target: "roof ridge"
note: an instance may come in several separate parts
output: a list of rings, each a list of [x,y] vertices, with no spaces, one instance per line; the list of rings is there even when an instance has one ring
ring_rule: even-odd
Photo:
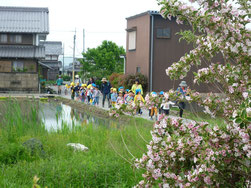
[[[138,17],[143,16],[148,14],[149,15],[160,15],[159,11],[155,11],[157,10],[153,11],[155,10],[149,10],[144,12],[131,16],[126,18],[126,20],[131,19],[137,18]]]
[[[33,12],[41,12],[41,11],[45,12],[49,12],[49,11],[48,7],[29,7],[13,6],[0,6],[0,11],[18,11]]]
[[[40,43],[42,44],[51,43],[62,43],[62,41],[41,41]]]

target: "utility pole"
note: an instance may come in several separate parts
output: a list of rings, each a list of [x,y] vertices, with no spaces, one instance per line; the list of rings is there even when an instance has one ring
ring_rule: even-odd
[[[75,52],[76,38],[76,30],[75,28],[74,41],[73,54],[73,60],[72,73],[72,80],[74,83],[75,77]]]
[[[83,53],[85,53],[85,29],[83,29]]]
[[[63,71],[63,77],[64,75],[64,43],[63,46],[63,68],[62,73]]]

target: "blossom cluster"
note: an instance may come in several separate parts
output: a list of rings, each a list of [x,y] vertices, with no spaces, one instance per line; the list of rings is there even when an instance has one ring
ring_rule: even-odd
[[[229,181],[232,178],[237,178],[241,175],[245,174],[247,179],[250,178],[250,174],[246,174],[246,170],[250,172],[248,162],[251,158],[250,129],[242,129],[234,124],[234,128],[229,126],[223,127],[214,126],[213,129],[208,123],[191,121],[184,123],[182,119],[175,119],[162,116],[155,124],[152,133],[152,139],[147,146],[148,151],[141,158],[136,160],[135,167],[146,169],[146,172],[142,175],[144,179],[136,187],[150,187],[153,185],[157,185],[160,187],[199,187],[210,186],[217,187],[230,185],[229,187],[233,186],[233,182]]]
[[[145,173],[142,175],[144,179],[136,187],[151,187],[155,185],[162,187],[249,187],[251,178],[250,163],[251,151],[251,99],[250,95],[251,87],[250,77],[251,47],[251,33],[247,26],[250,21],[250,3],[247,1],[227,1],[215,0],[213,1],[201,0],[196,1],[190,0],[191,5],[181,0],[159,0],[159,4],[162,6],[161,11],[162,16],[169,19],[175,18],[178,24],[190,24],[192,29],[190,32],[181,32],[182,38],[194,43],[195,48],[181,58],[170,67],[166,69],[166,74],[172,79],[183,79],[192,66],[196,66],[201,68],[195,73],[194,84],[206,83],[210,83],[217,88],[220,94],[209,93],[204,98],[197,92],[192,90],[188,91],[189,96],[186,100],[190,102],[194,101],[205,108],[204,112],[209,113],[212,117],[219,116],[225,119],[225,125],[210,125],[207,123],[190,121],[184,123],[182,119],[174,119],[166,117],[161,117],[155,124],[152,133],[152,139],[147,147],[147,153],[143,155],[141,159],[136,160],[136,167],[145,169]],[[165,94],[172,99],[179,100],[179,96],[172,90]],[[224,62],[213,63],[209,63],[217,55],[222,56]]]

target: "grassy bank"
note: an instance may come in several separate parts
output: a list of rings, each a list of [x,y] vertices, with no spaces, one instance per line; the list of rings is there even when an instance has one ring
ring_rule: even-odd
[[[133,156],[140,157],[146,150],[146,144],[142,137],[147,141],[151,139],[150,132],[153,123],[140,119],[131,120],[128,125],[124,126],[119,129],[108,129],[104,127],[93,127],[92,125],[80,126],[75,126],[73,130],[68,130],[67,125],[60,131],[47,133],[42,123],[38,121],[38,107],[36,102],[27,102],[24,112],[18,102],[12,102],[8,101],[4,108],[1,105],[0,138],[0,167],[1,171],[0,182],[0,187],[31,187],[33,178],[36,174],[40,179],[37,183],[42,186],[55,187],[130,187],[136,184],[141,178],[141,171],[135,171],[131,164]],[[35,138],[41,141],[45,152],[45,156],[41,156],[38,152],[32,154],[28,149],[23,146],[24,142],[31,138]],[[88,147],[90,151],[84,152],[76,152],[65,145],[68,143],[81,143]]]
[[[0,102],[0,181],[0,187],[31,187],[33,183],[33,178],[35,175],[41,179],[37,183],[42,186],[55,187],[131,187],[137,184],[141,179],[142,171],[134,169],[132,164],[134,157],[141,157],[146,150],[146,145],[151,138],[150,132],[153,122],[148,121],[140,118],[130,118],[123,116],[119,121],[127,122],[118,128],[108,128],[103,126],[81,125],[76,125],[71,131],[66,124],[62,129],[55,132],[47,132],[43,124],[38,118],[39,102],[35,100],[23,100],[20,102],[13,99],[9,99]],[[22,143],[34,137],[42,142],[45,154],[43,156],[38,152],[31,153]],[[62,101],[66,104],[78,107],[79,111],[86,111],[97,114],[101,117],[108,117],[108,112],[91,106],[78,104],[73,101]],[[224,122],[219,118],[213,119],[202,113],[194,113],[186,112],[184,116],[186,118],[202,121],[204,120],[208,121],[212,124],[220,124]],[[88,147],[90,151],[84,152],[77,152],[65,145],[69,143],[80,143]]]

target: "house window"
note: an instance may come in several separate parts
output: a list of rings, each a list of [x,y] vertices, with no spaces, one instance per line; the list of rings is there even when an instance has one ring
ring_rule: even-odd
[[[128,33],[129,37],[129,42],[128,49],[131,50],[136,50],[136,31],[131,31]]]
[[[136,67],[136,73],[141,73],[141,68],[140,67]]]
[[[9,42],[12,43],[22,43],[22,35],[10,35],[9,38]]]
[[[50,55],[46,55],[45,60],[51,60],[51,56]]]
[[[170,28],[158,28],[157,31],[157,38],[171,38],[171,32]]]
[[[57,56],[56,55],[52,55],[52,60],[57,60]]]
[[[7,34],[1,34],[0,37],[0,42],[3,43],[7,43]]]
[[[9,35],[9,42],[11,43],[15,43],[15,35]]]
[[[22,35],[15,35],[15,43],[22,43]]]
[[[13,64],[13,71],[18,72],[25,70],[24,69],[24,63],[19,61],[14,61]]]

